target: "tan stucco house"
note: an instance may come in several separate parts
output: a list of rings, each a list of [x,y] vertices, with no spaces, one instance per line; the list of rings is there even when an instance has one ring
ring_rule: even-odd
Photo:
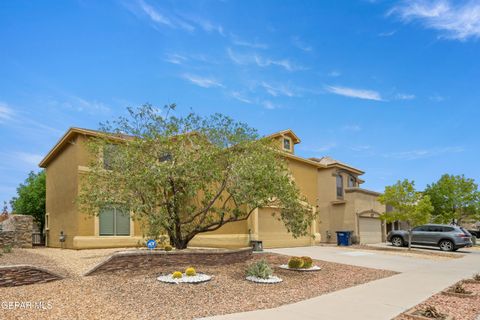
[[[360,177],[364,172],[358,169],[328,157],[307,159],[295,155],[295,146],[301,142],[292,130],[285,130],[268,136],[277,141],[284,154],[293,178],[300,190],[314,210],[318,213],[318,219],[310,226],[311,237],[293,238],[280,221],[272,217],[273,208],[259,208],[245,221],[230,223],[213,232],[198,235],[190,242],[190,246],[217,247],[241,247],[248,246],[250,240],[262,240],[265,248],[315,245],[320,242],[336,242],[336,231],[349,230],[354,231],[354,240],[363,243],[375,243],[385,240],[385,224],[378,218],[386,209],[377,201],[378,193],[360,188],[363,181]],[[88,172],[89,155],[84,144],[90,137],[98,135],[98,131],[76,128],[70,128],[40,163],[40,167],[45,168],[46,174],[46,245],[50,247],[61,247],[77,249],[137,246],[143,242],[141,224],[131,219],[128,213],[112,211],[103,212],[98,216],[91,216],[79,211],[75,201],[79,191],[81,177]],[[64,243],[60,242],[61,233],[64,237]]]

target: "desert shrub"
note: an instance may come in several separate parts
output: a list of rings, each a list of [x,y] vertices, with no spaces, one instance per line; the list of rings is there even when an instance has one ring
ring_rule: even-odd
[[[10,245],[5,245],[3,248],[3,253],[11,253],[12,251],[12,246]]]
[[[288,267],[294,269],[298,269],[303,267],[304,263],[303,259],[299,257],[293,257],[289,259],[288,263]]]
[[[312,267],[313,263],[313,262],[312,258],[311,258],[307,256],[304,256],[300,258],[303,260],[303,264],[302,268],[303,268],[307,269]]]
[[[462,294],[470,294],[471,292],[466,290],[462,285],[463,284],[458,283],[454,285],[451,290],[452,292]]]
[[[479,281],[480,281],[480,273],[478,273],[474,275],[473,278],[474,280]]]
[[[176,272],[173,272],[172,276],[175,280],[176,279],[182,278],[182,272],[178,271],[174,271]]]
[[[192,267],[190,267],[186,269],[185,272],[186,276],[195,276],[196,274],[196,270]]]
[[[423,309],[419,311],[420,315],[421,315],[428,318],[437,319],[444,319],[445,317],[446,316],[437,311],[435,307],[430,305],[431,306],[427,306]]]
[[[273,272],[271,268],[266,261],[264,259],[249,265],[246,271],[246,275],[255,277],[263,279],[267,279],[271,276],[272,276]]]
[[[167,251],[167,252],[172,250],[172,246],[167,244],[167,245],[164,246],[164,250]]]

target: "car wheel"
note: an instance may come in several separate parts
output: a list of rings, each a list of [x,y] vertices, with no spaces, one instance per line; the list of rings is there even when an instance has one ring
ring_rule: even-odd
[[[440,249],[443,251],[453,251],[454,249],[454,245],[452,241],[448,240],[442,240],[439,244]]]
[[[402,238],[398,236],[394,236],[391,240],[392,245],[396,247],[401,247],[405,244],[404,243]]]

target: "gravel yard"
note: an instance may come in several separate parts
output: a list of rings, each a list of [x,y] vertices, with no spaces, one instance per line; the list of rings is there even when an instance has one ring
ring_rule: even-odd
[[[455,319],[470,320],[476,320],[480,313],[480,283],[467,283],[462,286],[468,291],[474,292],[475,296],[463,298],[463,297],[448,296],[440,293],[433,296],[415,307],[418,309],[422,309],[428,306],[434,306],[438,312],[442,313],[442,314],[454,316]],[[412,317],[403,314],[395,318],[395,320],[412,320]]]
[[[0,308],[0,319],[125,319],[192,319],[198,317],[269,308],[295,302],[378,279],[394,275],[395,272],[357,267],[321,261],[314,261],[323,271],[309,273],[288,271],[276,267],[288,260],[287,256],[268,254],[255,254],[254,259],[266,258],[274,267],[275,274],[283,279],[281,283],[273,285],[252,283],[245,280],[244,274],[247,263],[238,263],[225,266],[195,266],[197,271],[215,276],[211,281],[197,285],[191,284],[178,285],[161,283],[155,279],[159,274],[175,271],[157,268],[146,273],[121,273],[84,277],[78,276],[115,250],[96,250],[76,251],[52,249],[34,249],[36,257],[45,266],[56,267],[70,276],[64,280],[43,284],[11,288],[0,288],[0,302],[19,301],[44,302],[52,304],[49,310],[10,310]],[[4,255],[0,263],[14,260],[13,256]],[[29,254],[31,250],[16,250]],[[42,250],[55,250],[51,252]]]

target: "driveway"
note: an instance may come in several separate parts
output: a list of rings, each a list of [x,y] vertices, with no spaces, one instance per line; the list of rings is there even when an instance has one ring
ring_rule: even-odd
[[[466,251],[465,257],[452,259],[410,256],[400,255],[378,251],[339,248],[338,247],[310,247],[274,249],[268,251],[282,254],[299,256],[306,255],[316,259],[379,269],[387,269],[402,272],[397,275],[299,302],[272,309],[212,317],[208,319],[266,319],[278,320],[289,319],[318,319],[341,320],[346,319],[385,320],[390,319],[458,281],[480,271],[480,250]]]

